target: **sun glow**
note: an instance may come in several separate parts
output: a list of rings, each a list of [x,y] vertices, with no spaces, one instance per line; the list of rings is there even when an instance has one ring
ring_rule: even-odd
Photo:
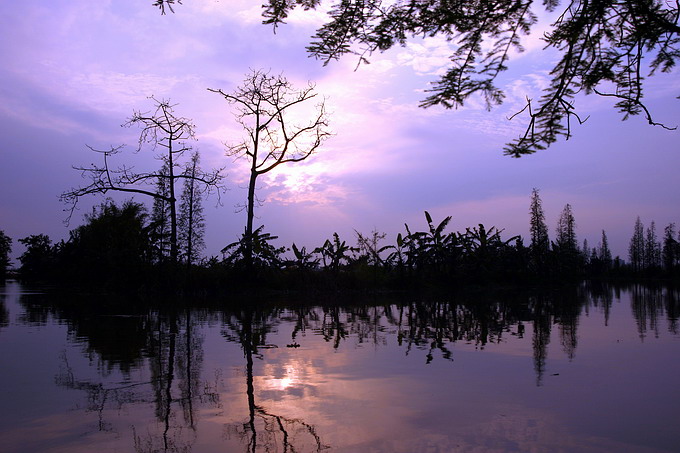
[[[265,383],[266,387],[273,390],[283,391],[301,384],[300,371],[298,365],[295,363],[289,363],[283,366],[283,372],[281,376],[277,377],[266,378]]]

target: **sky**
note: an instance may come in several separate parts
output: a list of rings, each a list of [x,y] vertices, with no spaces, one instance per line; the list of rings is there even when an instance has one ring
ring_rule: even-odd
[[[139,130],[120,127],[133,112],[152,110],[151,96],[172,101],[178,115],[193,119],[203,168],[225,167],[227,192],[220,199],[206,199],[206,256],[219,255],[222,248],[242,235],[247,216],[237,208],[245,202],[248,162],[225,156],[225,144],[239,141],[243,136],[226,101],[208,88],[232,92],[252,69],[282,73],[297,88],[312,82],[326,100],[333,137],[305,162],[280,167],[258,180],[258,197],[265,201],[256,211],[255,224],[280,237],[277,245],[317,247],[335,232],[354,245],[357,232],[386,232],[385,244],[392,243],[407,223],[412,230],[426,230],[425,209],[437,222],[451,215],[450,231],[463,231],[480,223],[504,229],[503,236],[522,235],[527,245],[531,188],[539,188],[551,237],[565,203],[571,204],[576,221],[578,239],[596,247],[605,229],[614,254],[625,258],[637,215],[646,226],[654,220],[659,236],[671,221],[680,225],[680,132],[649,126],[641,116],[623,121],[610,99],[593,96],[577,97],[577,110],[588,121],[573,128],[574,136],[535,154],[514,159],[503,155],[502,146],[516,138],[526,125],[521,118],[508,119],[522,107],[527,97],[536,98],[546,85],[555,54],[542,49],[540,23],[524,41],[525,53],[514,53],[500,83],[507,95],[504,104],[488,112],[480,99],[470,99],[462,109],[418,108],[426,89],[449,64],[450,44],[440,38],[416,39],[404,46],[369,57],[371,64],[357,66],[357,57],[347,56],[326,66],[307,55],[305,47],[325,16],[322,12],[295,11],[276,32],[262,23],[260,3],[247,0],[187,0],[171,14],[163,15],[148,0],[26,0],[0,2],[0,57],[0,229],[14,239],[14,257],[24,250],[16,240],[31,234],[47,234],[55,241],[65,238],[104,197],[94,195],[84,199],[67,226],[68,208],[57,199],[62,192],[87,182],[71,166],[100,162],[88,146],[101,149],[126,144],[115,164],[134,164],[138,170],[155,171],[160,165],[149,152],[134,153]],[[648,79],[644,97],[656,120],[672,126],[680,125],[680,78],[678,70]],[[149,199],[138,195],[134,200],[152,206]],[[113,195],[120,202],[128,197]]]

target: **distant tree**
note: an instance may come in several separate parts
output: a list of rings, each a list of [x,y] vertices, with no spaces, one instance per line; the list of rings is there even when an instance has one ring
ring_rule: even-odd
[[[84,187],[74,188],[61,194],[61,200],[70,205],[72,214],[80,197],[91,194],[105,194],[111,191],[116,191],[146,195],[169,205],[170,215],[170,257],[172,263],[176,263],[178,256],[177,229],[177,216],[175,186],[177,180],[193,179],[208,190],[215,190],[219,194],[222,189],[222,168],[208,173],[201,173],[191,176],[183,172],[175,172],[181,167],[180,160],[186,151],[192,148],[186,141],[194,139],[194,126],[189,119],[174,115],[174,105],[165,100],[152,99],[155,109],[150,112],[135,111],[123,126],[129,127],[136,126],[141,128],[137,151],[147,148],[152,152],[158,152],[155,157],[163,163],[160,170],[149,172],[136,172],[133,167],[122,166],[115,169],[109,166],[109,157],[121,153],[123,146],[113,147],[109,150],[103,151],[88,147],[103,156],[103,165],[92,165],[88,167],[73,167],[82,172],[82,176],[89,178],[90,183]],[[158,182],[164,180],[164,184]]]
[[[442,36],[452,48],[450,68],[430,88],[420,106],[442,105],[446,108],[460,107],[471,95],[481,95],[489,108],[502,102],[506,94],[496,86],[497,79],[506,68],[512,51],[522,51],[521,36],[529,33],[538,20],[532,0],[502,0],[468,1],[428,0],[415,2],[410,0],[383,1],[343,0],[323,2],[319,0],[269,0],[263,4],[264,23],[280,26],[296,6],[309,11],[329,4],[327,22],[318,29],[307,50],[326,64],[346,54],[357,54],[360,63],[368,63],[368,56],[377,51],[382,52],[396,45],[406,46],[408,39]],[[661,72],[671,72],[680,58],[679,4],[675,1],[647,0],[602,1],[569,1],[542,38],[546,49],[554,49],[558,54],[550,74],[551,79],[539,100],[534,103],[530,98],[521,113],[528,114],[528,124],[524,134],[505,147],[506,154],[517,157],[548,147],[560,137],[571,137],[571,124],[584,121],[575,110],[575,97],[581,93],[611,97],[624,119],[641,113],[650,124],[664,126],[654,120],[643,100],[645,77]],[[543,7],[552,13],[563,3],[558,0],[544,0]]]
[[[591,255],[591,251],[587,238],[584,238],[582,250],[581,249],[582,256],[586,264],[589,262]]]
[[[634,271],[639,271],[643,269],[644,253],[645,248],[644,227],[638,215],[635,223],[634,232],[629,245],[629,261]]]
[[[659,267],[661,264],[661,247],[658,241],[656,231],[655,222],[652,221],[646,231],[645,240],[643,260],[644,269],[651,269]]]
[[[4,233],[4,231],[0,230],[0,278],[4,278],[6,272],[9,267],[11,261],[9,257],[11,252],[12,246],[12,239]]]
[[[545,217],[538,189],[534,188],[532,191],[530,209],[530,235],[531,239],[530,246],[532,257],[536,266],[542,266],[549,251],[550,243],[547,226],[545,222]]]
[[[250,174],[246,208],[247,220],[245,232],[245,256],[246,264],[250,263],[253,252],[253,229],[254,209],[257,198],[255,193],[257,178],[273,170],[282,164],[300,162],[312,155],[330,135],[324,100],[317,104],[310,120],[301,124],[295,124],[294,117],[299,107],[303,107],[318,96],[312,83],[300,90],[294,89],[289,81],[282,75],[274,75],[258,70],[248,74],[241,86],[237,87],[233,93],[226,93],[219,89],[209,89],[209,91],[222,95],[229,104],[236,106],[235,118],[247,134],[243,141],[228,146],[227,152],[228,156],[243,157],[250,161]]]
[[[598,249],[598,257],[602,262],[605,268],[608,269],[611,267],[612,261],[612,255],[608,243],[608,239],[605,230],[602,230],[602,236],[600,245]]]
[[[578,275],[584,264],[583,251],[579,248],[576,235],[576,225],[571,205],[567,203],[560,215],[556,229],[556,239],[553,245],[553,251],[552,256],[554,260],[551,265],[551,269],[556,270],[558,276],[572,278]]]
[[[205,221],[203,213],[203,194],[199,185],[195,177],[201,173],[199,165],[200,161],[200,157],[198,153],[194,152],[191,157],[190,161],[186,163],[185,173],[190,177],[185,179],[181,198],[179,218],[179,237],[181,254],[184,258],[188,268],[194,263],[199,260],[201,251],[205,248],[204,238],[205,230]]]
[[[170,257],[171,231],[171,212],[169,199],[170,195],[167,175],[169,174],[168,166],[164,164],[160,171],[156,181],[155,192],[162,196],[153,198],[153,204],[151,216],[151,238],[154,248],[154,260],[160,264]]]
[[[675,236],[675,223],[671,223],[664,228],[664,235],[662,253],[663,267],[668,271],[672,271],[677,264],[680,258],[680,248],[679,243]]]
[[[33,280],[40,280],[48,278],[54,269],[54,248],[51,240],[48,235],[38,234],[19,239],[19,243],[23,244],[27,248],[19,258],[21,265],[19,271],[22,278]]]
[[[559,218],[556,230],[556,242],[560,249],[564,251],[574,252],[578,251],[576,232],[576,225],[571,205],[570,204],[566,204]]]

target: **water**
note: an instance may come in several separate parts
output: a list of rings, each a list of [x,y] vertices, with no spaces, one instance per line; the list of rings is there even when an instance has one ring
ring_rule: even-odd
[[[555,294],[478,296],[424,299],[396,298],[271,302],[241,310],[225,309],[162,310],[113,308],[98,297],[88,298],[86,308],[67,300],[56,303],[53,297],[9,283],[0,292],[0,451],[5,452],[419,452],[680,452],[680,337],[678,321],[680,306],[678,290],[633,288],[592,292],[582,287]]]

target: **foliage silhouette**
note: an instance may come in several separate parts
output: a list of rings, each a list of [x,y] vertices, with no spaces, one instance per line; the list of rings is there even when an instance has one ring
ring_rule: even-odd
[[[85,216],[85,224],[72,230],[68,241],[59,244],[57,255],[59,273],[61,278],[94,288],[109,289],[135,288],[142,284],[150,274],[153,254],[151,227],[148,222],[148,215],[144,205],[130,201],[125,202],[119,207],[114,201],[109,199],[93,209],[92,213]]]
[[[642,113],[649,124],[674,129],[655,120],[643,99],[644,79],[659,72],[671,73],[679,59],[680,27],[678,23],[680,12],[677,2],[627,0],[623,1],[573,2],[546,0],[542,4],[548,13],[556,12],[563,2],[565,7],[542,37],[546,49],[551,49],[559,55],[550,73],[550,81],[537,102],[528,98],[525,107],[515,115],[526,114],[528,123],[524,133],[505,147],[505,154],[517,157],[544,149],[562,137],[569,139],[573,123],[586,121],[576,112],[575,101],[578,94],[593,94],[614,99],[614,106],[625,118]],[[454,2],[439,0],[416,2],[401,0],[391,2],[348,0],[325,2],[318,0],[270,0],[263,5],[264,24],[272,24],[275,29],[284,22],[293,9],[313,10],[331,3],[327,22],[318,29],[307,49],[310,54],[326,64],[347,54],[356,54],[360,63],[366,63],[373,52],[383,52],[396,45],[405,46],[408,41],[435,36],[444,38],[452,50],[449,69],[425,91],[428,95],[421,103],[421,107],[440,105],[446,108],[460,107],[473,95],[481,95],[488,109],[503,102],[506,93],[497,86],[497,79],[507,69],[511,53],[523,51],[521,36],[529,34],[538,19],[531,0],[510,1]]]
[[[285,251],[285,247],[276,247],[269,242],[279,238],[263,231],[265,226],[263,224],[249,235],[246,230],[239,241],[229,244],[220,251],[224,257],[224,263],[230,266],[239,266],[245,268],[271,268],[280,266],[282,262],[281,258],[281,254]]]
[[[19,239],[19,243],[23,244],[27,248],[19,258],[21,265],[19,269],[19,273],[22,279],[31,280],[38,280],[48,278],[54,270],[55,258],[55,250],[49,237],[43,234],[38,234]]]

